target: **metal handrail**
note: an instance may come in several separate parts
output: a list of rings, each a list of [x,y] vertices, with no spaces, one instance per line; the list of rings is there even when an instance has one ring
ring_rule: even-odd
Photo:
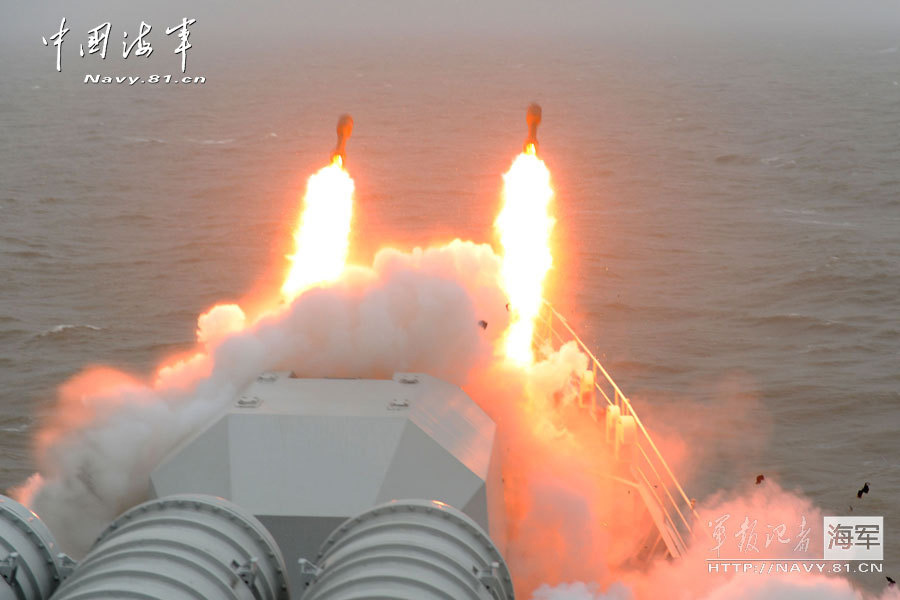
[[[546,339],[562,344],[571,341],[575,341],[581,351],[588,356],[591,362],[591,369],[595,372],[594,387],[610,406],[617,406],[622,413],[632,417],[641,435],[642,443],[637,444],[642,458],[653,474],[656,481],[662,484],[668,504],[655,493],[651,484],[650,489],[663,511],[666,519],[672,527],[672,533],[676,535],[683,548],[687,546],[666,506],[671,505],[687,532],[694,533],[691,522],[681,509],[679,503],[670,491],[669,487],[674,487],[687,508],[687,513],[699,522],[700,518],[694,507],[692,502],[677,479],[628,399],[590,349],[580,338],[562,315],[554,309],[552,305],[545,300],[544,305],[548,311],[546,317],[542,314],[540,318],[546,326]],[[611,388],[612,398],[601,386],[596,375],[598,371]],[[562,324],[570,339],[566,339],[553,325],[554,319]],[[639,466],[634,465],[649,485],[650,479]],[[668,480],[662,476],[654,463],[660,465]],[[645,449],[644,444],[652,451],[649,455]]]

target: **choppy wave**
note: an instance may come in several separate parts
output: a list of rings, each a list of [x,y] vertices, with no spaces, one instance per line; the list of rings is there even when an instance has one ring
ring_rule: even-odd
[[[47,253],[34,250],[18,250],[16,251],[2,251],[7,256],[25,259],[30,259],[49,258],[49,255]]]
[[[198,140],[196,139],[188,138],[187,141],[191,143],[203,145],[224,145],[229,144],[235,141],[235,138],[213,139]]]
[[[89,324],[60,324],[38,334],[37,337],[40,338],[63,334],[74,331],[101,331],[105,328]]]
[[[714,159],[715,163],[723,165],[729,165],[746,166],[758,164],[758,159],[752,156],[740,154],[727,154],[718,156]]]
[[[776,155],[776,156],[767,157],[760,159],[760,162],[765,165],[780,168],[788,168],[798,166],[795,160]]]
[[[795,313],[782,313],[751,317],[744,320],[746,324],[752,327],[770,327],[787,331],[817,331],[824,330],[833,335],[856,333],[859,329],[855,326],[841,321],[819,317],[814,315]]]
[[[25,432],[29,430],[31,426],[31,422],[21,422],[15,423],[16,422],[8,424],[0,424],[0,433],[21,433]]]
[[[164,144],[168,143],[166,140],[158,138],[151,138],[135,136],[127,136],[123,139],[130,142],[143,144],[147,143],[158,144]]]

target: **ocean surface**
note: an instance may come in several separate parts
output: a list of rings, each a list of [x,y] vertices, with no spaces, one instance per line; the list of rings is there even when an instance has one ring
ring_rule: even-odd
[[[652,426],[681,432],[703,458],[686,485],[692,497],[749,485],[758,473],[806,495],[827,514],[845,514],[865,480],[872,486],[861,513],[886,516],[886,574],[900,575],[900,116],[900,54],[896,35],[759,35],[714,38],[679,36],[652,41],[559,39],[530,43],[495,40],[395,40],[220,51],[198,44],[187,74],[207,76],[205,85],[107,86],[82,83],[85,73],[178,75],[180,59],[160,52],[149,66],[131,59],[88,62],[64,46],[63,71],[57,74],[52,47],[0,52],[0,490],[20,483],[34,470],[30,441],[42,417],[52,410],[56,387],[90,364],[108,364],[139,375],[149,373],[167,356],[192,347],[196,317],[216,302],[233,301],[278,284],[305,180],[328,159],[338,114],[351,111],[356,124],[347,159],[358,190],[352,260],[367,263],[380,245],[410,248],[459,237],[490,242],[502,178],[525,137],[524,109],[531,100],[542,103],[541,151],[554,177],[557,256],[549,297],[572,321]],[[879,588],[884,577],[872,576],[862,583]]]

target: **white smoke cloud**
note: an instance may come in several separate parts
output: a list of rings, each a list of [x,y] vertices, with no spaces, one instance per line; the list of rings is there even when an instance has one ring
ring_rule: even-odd
[[[632,600],[633,596],[630,590],[623,584],[618,582],[611,585],[604,593],[598,584],[588,584],[579,582],[561,584],[554,587],[543,585],[534,592],[531,600]]]
[[[759,577],[755,575],[738,576],[730,577],[706,596],[694,596],[689,590],[679,589],[660,591],[655,598],[699,598],[703,600],[858,600],[875,599],[854,589],[847,580],[823,575],[788,575]],[[634,598],[631,590],[624,583],[616,582],[603,592],[599,585],[574,582],[553,587],[545,585],[535,590],[531,600],[630,600]],[[900,592],[890,587],[878,599],[883,600],[895,600],[900,598]]]
[[[726,583],[709,594],[704,600],[862,600],[863,595],[855,590],[847,580],[820,575],[768,577],[742,576],[738,575],[732,578]]]
[[[202,314],[198,319],[197,326],[197,338],[200,343],[207,347],[215,346],[228,336],[242,330],[246,324],[246,317],[244,312],[237,304],[223,304],[214,307],[206,313]]]
[[[209,420],[262,371],[291,370],[300,376],[389,377],[396,371],[423,371],[461,384],[475,363],[491,360],[494,342],[506,325],[505,297],[496,284],[499,261],[489,246],[457,241],[444,247],[405,253],[385,249],[377,255],[372,268],[351,267],[334,286],[309,290],[293,302],[242,330],[243,312],[234,305],[215,309],[200,318],[197,337],[206,344],[202,351],[161,370],[152,383],[141,382],[111,370],[90,371],[62,388],[57,413],[39,438],[39,471],[18,494],[49,526],[66,552],[81,556],[102,528],[126,509],[146,498],[150,472],[179,441]],[[482,318],[490,323],[486,330],[476,325]]]

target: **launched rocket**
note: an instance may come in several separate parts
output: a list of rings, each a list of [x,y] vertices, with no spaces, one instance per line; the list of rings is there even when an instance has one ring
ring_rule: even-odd
[[[528,134],[524,144],[524,151],[527,153],[532,153],[536,154],[539,145],[537,139],[537,129],[541,122],[542,114],[542,109],[536,102],[529,105],[526,114],[526,122],[528,126]],[[531,150],[528,149],[531,145]]]
[[[339,117],[336,130],[338,138],[336,147],[332,155],[332,161],[337,157],[340,157],[342,164],[346,159],[345,153],[346,151],[346,144],[352,133],[353,125],[353,120],[350,114],[344,114]]]

